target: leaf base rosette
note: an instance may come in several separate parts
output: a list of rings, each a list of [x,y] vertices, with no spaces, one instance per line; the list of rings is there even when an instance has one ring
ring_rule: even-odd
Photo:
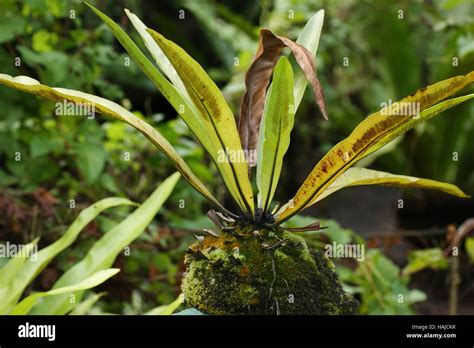
[[[355,314],[358,302],[345,293],[337,277],[333,263],[319,251],[309,249],[304,238],[283,230],[275,231],[261,230],[257,233],[249,229],[241,229],[218,237],[208,236],[191,246],[185,259],[187,270],[182,283],[185,304],[207,314],[218,315],[274,315],[278,314],[321,315]]]

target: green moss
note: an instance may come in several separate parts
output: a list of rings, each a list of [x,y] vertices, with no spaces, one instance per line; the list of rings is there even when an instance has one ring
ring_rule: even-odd
[[[187,270],[182,286],[186,304],[208,314],[352,314],[356,308],[356,302],[344,292],[334,271],[334,265],[321,252],[309,249],[303,238],[285,231],[262,231],[256,236],[252,231],[241,230],[232,234],[225,234],[220,237],[207,236],[203,241],[192,245],[185,259]]]

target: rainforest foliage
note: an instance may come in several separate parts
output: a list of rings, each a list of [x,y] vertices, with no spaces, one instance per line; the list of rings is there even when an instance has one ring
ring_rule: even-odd
[[[140,313],[178,298],[184,266],[189,272],[183,283],[184,301],[195,274],[213,267],[208,262],[224,262],[224,274],[229,266],[254,275],[252,282],[235,285],[249,288],[236,292],[257,306],[256,313],[287,311],[288,295],[307,296],[302,293],[283,291],[291,263],[332,270],[325,277],[343,300],[336,305],[317,300],[315,313],[351,313],[356,309],[335,278],[336,269],[346,291],[357,295],[360,313],[413,313],[413,303],[426,300],[426,294],[408,287],[411,275],[428,268],[447,269],[447,255],[440,252],[446,245],[416,251],[396,265],[376,249],[367,251],[363,262],[333,267],[323,254],[328,243],[354,243],[370,247],[360,235],[324,218],[322,211],[312,218],[296,215],[304,209],[321,205],[341,188],[372,185],[432,189],[465,199],[473,188],[468,149],[472,139],[468,133],[473,113],[469,85],[474,81],[471,18],[465,16],[468,2],[433,4],[376,4],[368,21],[356,21],[367,13],[368,3],[310,3],[284,1],[258,5],[247,4],[241,11],[251,11],[251,19],[231,6],[207,2],[163,2],[162,7],[147,12],[148,3],[133,3],[122,13],[117,6],[93,7],[74,3],[71,8],[59,1],[29,1],[1,4],[3,14],[0,58],[3,62],[0,83],[57,102],[50,104],[2,87],[0,101],[4,105],[0,128],[0,176],[1,240],[61,246],[36,269],[27,270],[13,297],[4,303],[4,312],[29,313],[40,296],[49,296],[37,310],[37,314],[55,301],[59,314],[74,309],[61,304],[68,292],[82,291],[99,284],[119,268],[123,271],[106,282],[109,295],[91,293],[86,312],[105,311]],[[97,269],[98,274],[80,272],[73,276],[64,270],[80,268],[80,258],[124,225],[141,208],[147,216]],[[72,221],[90,204],[110,194],[143,203],[133,214],[122,206],[132,202],[118,197],[112,213],[96,217],[98,210],[78,229]],[[234,265],[228,257],[201,245],[207,241],[245,235],[238,250],[253,262]],[[177,173],[160,187],[167,187],[151,210],[146,208],[156,186],[177,169],[183,177],[157,218],[151,221],[177,181]],[[95,113],[80,117],[62,117],[64,112],[57,113],[57,103],[67,103],[93,105]],[[391,115],[381,102],[417,104],[417,113]],[[210,313],[223,314],[213,304],[189,298],[188,304]],[[256,247],[264,248],[275,243],[260,264],[252,258]],[[182,258],[195,233],[202,234],[187,253],[185,265]],[[460,224],[466,216],[448,219],[445,224]],[[207,38],[204,45],[196,45],[192,35]],[[472,242],[466,238],[466,255],[472,255]],[[0,269],[7,278],[12,259]],[[422,24],[414,18],[422,12],[428,24]],[[444,51],[428,42],[448,43]],[[68,248],[85,226],[75,248]],[[275,278],[275,263],[282,271],[282,278]],[[261,284],[270,298],[266,300],[256,284]],[[28,293],[38,291],[18,302],[24,290]],[[381,39],[386,34],[394,38],[388,43]],[[292,233],[303,233],[297,243]],[[122,252],[134,240],[128,255]],[[300,254],[291,254],[292,242]],[[181,303],[182,297],[172,303],[174,309]],[[360,59],[362,51],[372,63]],[[455,20],[447,26],[446,15]],[[206,281],[206,274],[196,281]]]

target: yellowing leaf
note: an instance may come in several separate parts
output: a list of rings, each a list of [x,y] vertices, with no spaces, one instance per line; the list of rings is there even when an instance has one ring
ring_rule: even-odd
[[[345,187],[367,185],[378,185],[395,187],[429,189],[441,191],[452,195],[464,198],[469,197],[457,187],[452,184],[435,181],[433,180],[401,175],[393,174],[364,168],[354,167],[350,168],[341,175],[320,195],[311,201],[307,206],[309,206],[325,198],[335,192]]]
[[[127,9],[124,10],[129,19],[144,41],[145,45],[159,67],[166,75],[179,92],[182,97],[190,101],[189,96],[185,87],[179,76],[171,63],[161,49],[153,39],[147,31],[147,27],[135,14],[131,12]],[[190,102],[188,105],[194,107]]]
[[[148,31],[166,55],[173,65],[184,84],[195,106],[202,116],[207,132],[207,136],[217,140],[221,152],[217,159],[217,165],[223,162],[230,164],[232,176],[224,175],[223,178],[232,194],[236,185],[238,195],[233,195],[244,211],[253,212],[254,206],[252,189],[248,175],[248,165],[240,142],[234,117],[221,92],[201,66],[180,47],[153,30],[148,29]]]
[[[148,59],[141,51],[129,36],[125,33],[123,29],[106,15],[88,3],[84,3],[90,7],[109,28],[128,53],[133,60],[153,83],[160,91],[163,95],[183,118],[186,123],[194,119],[185,117],[191,112],[191,108],[175,87],[170,83]]]
[[[150,34],[146,26],[142,23],[132,14],[128,12],[132,22],[144,39],[147,46],[150,50],[162,69],[174,84],[170,83],[146,57],[121,27],[112,20],[106,15],[91,5],[86,3],[104,22],[109,28],[139,67],[160,91],[177,112],[190,129],[194,135],[207,151],[216,165],[229,191],[240,207],[245,211],[245,204],[240,196],[230,164],[226,161],[219,161],[219,151],[226,153],[214,132],[209,132],[209,127],[199,113],[189,97],[187,90],[183,93],[182,89],[184,85],[180,77],[165,54],[166,61],[163,60],[162,50],[152,38],[150,42]],[[144,32],[149,35],[147,37]]]
[[[417,106],[420,112],[419,114],[400,115],[387,114],[387,110],[382,110],[369,116],[357,126],[351,135],[333,147],[312,170],[294,197],[277,212],[277,223],[285,221],[303,209],[326,189],[340,175],[357,161],[378,149],[406,131],[447,109],[471,99],[474,95],[469,95],[451,99],[441,103],[439,102],[470,84],[474,81],[474,71],[466,75],[454,77],[421,89],[399,102]]]
[[[465,244],[466,253],[468,254],[469,258],[471,263],[474,263],[474,237],[466,237]]]
[[[290,135],[294,122],[293,77],[292,68],[286,57],[281,57],[275,68],[272,85],[268,93],[263,114],[261,130],[259,136],[257,174],[257,187],[259,188],[258,203],[259,208],[267,211],[277,186],[281,171],[284,156],[290,144]]]
[[[0,84],[28,93],[40,96],[51,100],[64,102],[64,100],[85,105],[93,105],[94,110],[110,117],[127,123],[139,131],[146,136],[148,140],[164,153],[188,182],[199,192],[208,199],[222,209],[224,209],[221,205],[209,191],[202,182],[198,179],[185,162],[167,140],[153,127],[116,103],[103,98],[78,91],[61,88],[53,88],[40,84],[37,80],[24,76],[13,77],[4,74],[0,74]]]

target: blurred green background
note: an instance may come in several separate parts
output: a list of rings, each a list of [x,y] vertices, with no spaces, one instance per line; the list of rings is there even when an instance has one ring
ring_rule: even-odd
[[[412,1],[308,1],[276,0],[246,1],[162,0],[158,2],[141,0],[119,1],[90,1],[118,22],[142,45],[122,9],[127,7],[149,26],[176,42],[201,64],[222,89],[236,116],[244,89],[243,78],[256,50],[259,28],[266,27],[277,33],[294,39],[311,15],[320,9],[325,9],[325,22],[317,55],[318,74],[325,90],[330,121],[323,121],[308,90],[299,110],[276,198],[283,201],[292,196],[319,158],[346,135],[367,115],[378,110],[381,102],[398,99],[424,86],[474,69],[474,3],[468,0]],[[136,131],[122,123],[111,121],[98,115],[94,123],[81,118],[57,118],[54,114],[54,104],[2,87],[0,91],[0,241],[23,243],[41,235],[41,246],[55,240],[84,207],[106,196],[119,195],[141,203],[174,169],[166,159]],[[209,160],[170,106],[129,58],[106,26],[81,2],[54,0],[0,1],[0,72],[12,75],[28,75],[48,85],[76,89],[108,98],[119,103],[154,125],[175,146],[197,175],[207,183],[221,200],[225,200],[224,188]],[[371,284],[362,266],[349,263],[340,268],[342,278],[362,302],[361,313],[447,313],[450,272],[447,265],[437,265],[417,273],[409,279],[401,276],[400,269],[409,264],[412,251],[446,247],[452,237],[448,232],[474,214],[474,201],[454,199],[440,193],[377,188],[352,188],[337,194],[304,214],[326,219],[332,234],[310,236],[317,248],[325,240],[349,241],[354,238],[364,238],[373,250],[364,267],[379,267],[393,288],[380,285],[385,297],[416,286],[428,296],[412,291],[405,311],[389,308],[371,298]],[[209,205],[182,180],[154,222],[133,246],[130,257],[119,257],[116,263],[123,271],[98,289],[108,292],[91,311],[137,314],[175,299],[179,293],[183,254],[194,238],[193,233],[209,225],[205,214]],[[474,194],[474,103],[466,103],[413,130],[364,161],[361,165],[395,173],[418,176],[454,183],[470,195]],[[127,214],[127,210],[115,209],[88,226],[73,251],[67,251],[44,271],[33,287],[36,291],[46,289],[104,232]],[[460,311],[473,314],[474,271],[467,254],[463,254],[459,295]],[[405,200],[403,209],[397,208],[399,198]],[[23,160],[14,161],[18,152]],[[72,198],[77,206],[70,208]],[[233,65],[238,56],[240,65]]]

